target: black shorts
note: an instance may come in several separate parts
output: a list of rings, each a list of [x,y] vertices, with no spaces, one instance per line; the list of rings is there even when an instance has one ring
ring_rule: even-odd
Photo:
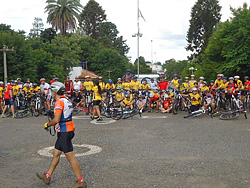
[[[197,105],[191,105],[191,109],[190,107],[191,112],[198,111],[200,109],[200,105],[196,106]]]
[[[6,106],[9,105],[9,107],[13,105],[14,105],[14,100],[10,98],[11,99],[4,99],[4,103]]]
[[[93,100],[93,106],[99,105],[101,101],[102,100]]]
[[[75,135],[73,131],[71,132],[58,132],[57,135],[57,140],[55,146],[56,149],[60,151],[63,151],[65,153],[72,152],[73,150],[72,140],[74,136]]]

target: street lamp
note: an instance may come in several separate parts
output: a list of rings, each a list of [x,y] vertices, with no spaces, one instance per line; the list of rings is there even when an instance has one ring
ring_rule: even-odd
[[[196,69],[198,68],[190,67],[189,70],[192,71],[192,76],[193,74],[193,72],[198,70]]]

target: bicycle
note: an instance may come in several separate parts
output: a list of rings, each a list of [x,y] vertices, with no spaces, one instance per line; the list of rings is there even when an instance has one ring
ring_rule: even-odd
[[[239,117],[240,113],[244,113],[245,120],[246,118],[247,120],[247,111],[242,109],[234,111],[231,111],[225,112],[220,115],[220,119],[223,120],[230,120],[235,119]]]
[[[22,110],[17,110],[15,113],[15,118],[23,118],[28,116],[31,115],[33,116],[34,114],[34,105],[30,105],[32,104],[28,102],[27,96],[25,96],[24,99],[24,109]]]
[[[213,115],[212,110],[209,104],[206,109],[202,109],[192,112],[185,116],[184,117],[184,118],[195,117],[199,116],[208,112],[208,116],[209,114],[212,119],[213,117]]]

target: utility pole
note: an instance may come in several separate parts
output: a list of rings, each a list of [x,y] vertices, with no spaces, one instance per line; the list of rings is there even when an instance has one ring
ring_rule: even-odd
[[[109,77],[110,79],[110,75],[112,71],[110,70],[106,71],[109,73]]]
[[[6,45],[4,45],[2,50],[1,48],[0,51],[3,51],[4,59],[4,83],[6,86],[7,82],[7,67],[6,52],[9,51],[14,51],[14,47],[13,46],[10,50]]]
[[[85,60],[86,68],[86,77],[87,75],[87,66],[88,62],[86,61]]]

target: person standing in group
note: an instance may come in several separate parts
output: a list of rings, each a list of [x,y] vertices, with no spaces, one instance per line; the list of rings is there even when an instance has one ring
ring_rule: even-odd
[[[73,89],[73,85],[72,81],[71,81],[69,76],[67,76],[66,78],[66,82],[65,80],[64,84],[66,88],[66,94],[68,97],[71,96]]]
[[[73,83],[73,90],[80,90],[81,88],[81,82],[78,77],[75,77],[75,81]]]
[[[101,88],[101,90],[104,90],[105,88],[105,84],[102,79],[103,79],[100,75],[99,80],[99,84]]]
[[[93,116],[91,116],[92,121],[93,120],[95,116],[96,112],[98,116],[97,122],[98,121],[103,121],[103,119],[102,119],[100,111],[99,106],[100,103],[102,98],[101,95],[101,88],[99,84],[99,81],[97,80],[94,81],[94,86],[92,87],[93,95]]]
[[[133,77],[133,74],[131,74],[131,70],[129,69],[127,69],[127,72],[123,77],[124,80],[126,77],[129,77],[130,81]]]
[[[8,107],[9,106],[10,106],[12,113],[13,117],[12,115],[13,119],[15,115],[14,108],[13,93],[14,80],[11,80],[10,85],[7,86],[6,91],[4,96],[5,106],[3,109],[3,111],[1,117],[3,118],[7,117],[4,115]]]
[[[53,74],[50,82],[50,85],[56,81],[56,76],[54,75]]]
[[[0,110],[2,110],[3,106],[3,96],[4,86],[4,82],[2,81],[0,81]]]
[[[160,80],[158,83],[158,87],[160,91],[165,90],[166,90],[168,86],[168,82],[166,81],[164,76],[162,76],[161,75]]]
[[[51,100],[51,91],[50,86],[47,82],[46,84],[46,80],[45,78],[41,78],[40,80],[41,84],[40,88],[41,88],[42,93],[44,93],[46,99],[45,108],[48,110],[52,109],[51,108],[50,104]],[[46,111],[45,114],[46,116]]]
[[[122,85],[123,90],[124,94],[125,96],[126,94],[128,89],[129,91],[131,89],[131,85],[130,78],[128,75],[125,79],[125,81]]]
[[[194,88],[194,83],[198,82],[195,80],[195,75],[191,75],[191,77],[190,75],[191,79],[189,83],[190,83],[190,90],[192,91],[193,86]]]
[[[53,151],[53,158],[49,169],[47,173],[36,173],[37,177],[42,180],[46,185],[50,184],[51,179],[51,175],[52,175],[59,162],[62,151],[70,163],[72,168],[74,171],[77,178],[77,182],[72,185],[72,188],[85,188],[88,186],[85,182],[81,172],[79,163],[75,157],[73,150],[72,140],[75,134],[75,126],[72,120],[73,108],[71,101],[64,96],[66,89],[64,84],[60,82],[55,82],[51,84],[52,96],[56,100],[54,112],[54,118],[49,122],[44,124],[44,128],[47,129],[51,126],[56,126],[57,136],[57,140],[55,144],[55,147]]]
[[[157,87],[157,82],[153,79],[155,78],[151,78],[151,80],[149,84],[150,86],[150,88],[154,88]]]
[[[137,76],[134,76],[132,81],[131,82],[131,87],[133,91],[138,91],[140,86],[140,81],[139,81]]]

